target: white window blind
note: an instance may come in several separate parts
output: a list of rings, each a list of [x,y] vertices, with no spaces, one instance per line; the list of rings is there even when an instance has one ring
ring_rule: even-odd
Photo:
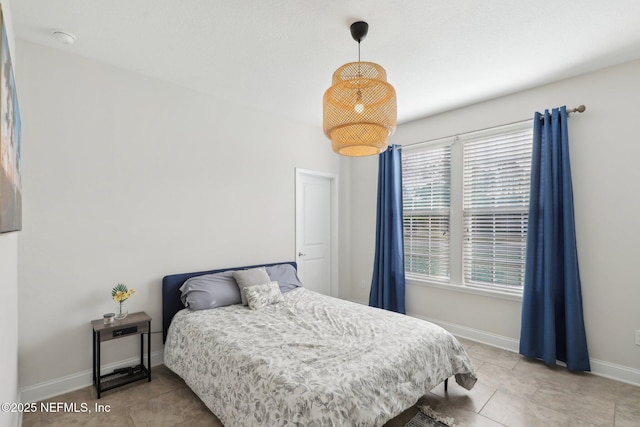
[[[463,215],[464,226],[463,259],[464,281],[466,286],[484,287],[511,293],[521,293],[524,280],[531,158],[532,132],[530,122],[528,124],[469,134],[461,138],[463,145]]]
[[[402,168],[403,190],[403,217],[405,256],[405,272],[437,279],[450,279],[450,254],[449,231],[450,216],[451,146],[441,146],[414,151],[403,152]]]

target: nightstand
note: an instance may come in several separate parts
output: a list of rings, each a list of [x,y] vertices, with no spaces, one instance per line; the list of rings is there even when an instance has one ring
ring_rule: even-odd
[[[100,398],[102,392],[127,384],[144,379],[151,381],[150,352],[150,333],[151,317],[144,312],[131,313],[124,319],[115,321],[111,323],[104,323],[104,319],[93,320],[91,323],[93,330],[93,382],[97,392],[97,398]],[[100,356],[102,342],[114,340],[130,335],[140,335],[140,364],[132,367],[116,369],[111,374],[101,375]],[[147,334],[147,366],[144,365],[144,334]]]

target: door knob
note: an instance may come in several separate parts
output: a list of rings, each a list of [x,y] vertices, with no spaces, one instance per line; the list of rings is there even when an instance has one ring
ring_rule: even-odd
[[[306,253],[299,252],[298,255],[300,257],[306,256]]]

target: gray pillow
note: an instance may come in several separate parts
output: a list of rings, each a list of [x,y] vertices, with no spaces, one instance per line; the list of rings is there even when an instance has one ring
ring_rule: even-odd
[[[241,304],[241,295],[235,280],[231,271],[197,276],[190,278],[180,287],[181,295],[181,299],[184,305],[192,310],[200,310],[237,304]]]
[[[288,292],[298,287],[304,286],[297,275],[296,269],[290,264],[279,264],[272,266],[267,266],[266,271],[271,281],[277,281],[282,293]]]
[[[240,290],[242,305],[247,305],[248,304],[244,288],[246,287],[264,284],[271,281],[264,267],[263,267],[244,270],[237,270],[233,271],[233,276],[237,282],[237,286]]]
[[[270,282],[264,284],[246,287],[244,289],[247,297],[249,309],[257,310],[272,304],[275,304],[283,301],[283,297],[277,282]]]

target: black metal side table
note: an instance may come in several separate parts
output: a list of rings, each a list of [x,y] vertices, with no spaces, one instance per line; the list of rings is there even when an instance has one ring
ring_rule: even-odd
[[[124,319],[115,321],[111,323],[105,323],[103,319],[94,320],[91,322],[93,330],[93,382],[97,392],[97,398],[101,398],[101,393],[145,378],[151,381],[150,351],[151,341],[151,317],[144,312],[131,313]],[[140,364],[132,367],[115,369],[112,373],[101,375],[100,355],[102,342],[113,340],[130,335],[140,335]],[[144,334],[147,334],[147,366],[144,365]]]

